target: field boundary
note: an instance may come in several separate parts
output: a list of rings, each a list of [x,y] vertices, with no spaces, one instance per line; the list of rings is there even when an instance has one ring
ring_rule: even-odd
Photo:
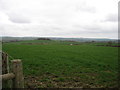
[[[11,61],[11,66],[10,65],[9,62],[8,57],[9,55],[3,52],[1,52],[2,54],[2,75],[0,75],[0,79],[2,79],[2,88],[10,88],[8,87],[15,88],[24,88],[24,80],[23,76],[22,61],[20,59],[12,60]],[[11,84],[9,81],[10,79],[12,82]],[[11,67],[11,69],[9,68]]]

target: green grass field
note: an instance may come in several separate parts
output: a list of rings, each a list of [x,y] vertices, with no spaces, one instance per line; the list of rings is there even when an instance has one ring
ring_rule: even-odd
[[[93,88],[98,87],[117,87],[117,83],[118,59],[118,47],[113,47],[97,46],[96,47],[97,43],[93,44],[76,42],[56,41],[34,40],[30,40],[32,41],[23,41],[19,42],[7,43],[3,44],[3,51],[7,53],[15,59],[21,59],[23,63],[24,72],[25,80],[25,86],[28,87],[44,88],[45,87],[85,87],[89,88],[89,87]],[[75,45],[70,45],[70,43],[77,44]]]

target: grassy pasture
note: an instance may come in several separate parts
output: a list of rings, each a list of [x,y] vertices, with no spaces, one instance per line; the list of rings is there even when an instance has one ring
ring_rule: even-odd
[[[3,44],[3,51],[7,52],[9,55],[16,59],[20,59],[23,61],[23,65],[25,78],[25,83],[26,87],[35,87],[39,88],[44,87],[117,87],[117,81],[118,61],[118,47],[113,47],[97,46],[95,45],[100,45],[100,43],[86,43],[74,42],[58,41],[32,40],[30,41],[26,41],[7,43]],[[71,43],[77,45],[70,45]]]

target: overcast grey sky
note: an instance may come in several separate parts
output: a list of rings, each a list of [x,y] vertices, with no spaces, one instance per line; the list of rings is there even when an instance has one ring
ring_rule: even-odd
[[[0,0],[0,35],[3,36],[44,36],[69,37],[75,37],[94,38],[117,38],[118,36],[118,1],[120,0]]]

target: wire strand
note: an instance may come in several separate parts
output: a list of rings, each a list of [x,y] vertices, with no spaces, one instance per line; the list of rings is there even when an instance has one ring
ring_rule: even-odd
[[[10,59],[14,59],[12,56],[8,55],[8,56]]]
[[[16,59],[8,54],[9,53],[3,52],[7,54],[8,58],[13,59],[11,60]]]

